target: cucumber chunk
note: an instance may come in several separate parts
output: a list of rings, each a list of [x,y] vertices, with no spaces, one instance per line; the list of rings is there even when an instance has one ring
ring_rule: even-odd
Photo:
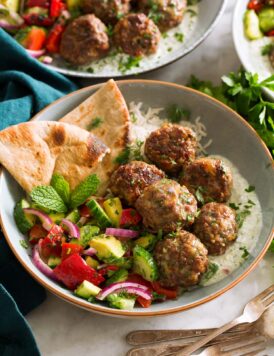
[[[274,28],[274,8],[268,7],[261,10],[258,15],[259,19],[259,25],[261,29],[263,32],[267,32],[273,30]]]
[[[93,199],[92,199],[86,204],[91,211],[93,215],[96,219],[101,227],[108,227],[112,225],[111,221],[100,205],[99,205],[97,201]]]
[[[35,222],[35,216],[30,214],[26,214],[23,209],[25,208],[29,208],[30,204],[25,199],[21,199],[16,205],[14,209],[14,218],[17,226],[21,233],[25,234],[34,226]]]
[[[110,307],[116,308],[118,309],[131,310],[134,308],[135,302],[135,298],[127,298],[120,296],[116,294],[110,294],[106,299],[109,303]]]
[[[150,281],[155,281],[158,277],[158,269],[155,261],[150,253],[142,247],[137,245],[134,249],[133,252],[133,271],[136,273],[141,275],[145,280]]]
[[[84,280],[77,288],[74,292],[78,296],[85,299],[90,299],[88,298],[96,296],[100,293],[101,289],[90,282],[86,280]]]
[[[51,213],[50,215],[49,213],[49,217],[53,220],[54,223],[59,224],[65,216],[65,214],[63,213]]]
[[[50,268],[54,268],[61,263],[61,258],[54,256],[50,256],[48,260],[48,263],[47,263]]]
[[[261,30],[260,31],[259,19],[255,11],[253,10],[248,10],[245,12],[244,19],[244,32],[246,37],[250,40],[255,40],[263,37],[263,34]]]
[[[78,210],[79,209],[75,209],[69,213],[66,217],[66,219],[70,221],[75,224],[78,223],[79,219],[80,221],[80,214]]]
[[[112,257],[117,258],[119,258],[123,256],[125,252],[124,248],[122,244],[119,240],[112,236],[102,235],[98,235],[100,236],[96,236],[90,241],[89,245],[97,250],[97,255],[99,259],[106,260]]]
[[[128,276],[128,271],[125,269],[121,269],[117,271],[107,280],[106,285],[109,285],[114,283],[123,282],[127,280]]]
[[[154,247],[156,243],[158,240],[157,236],[156,236],[152,234],[148,234],[146,235],[141,237],[136,240],[135,239],[135,244],[139,246],[143,247],[143,248],[151,251]]]

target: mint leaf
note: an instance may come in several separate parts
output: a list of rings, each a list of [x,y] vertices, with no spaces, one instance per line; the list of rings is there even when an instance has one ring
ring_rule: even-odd
[[[50,210],[56,212],[66,212],[67,208],[59,194],[56,191],[52,186],[38,186],[33,189],[30,194],[31,199],[38,205],[42,207]]]
[[[88,176],[84,181],[79,184],[71,194],[70,207],[73,209],[79,206],[85,202],[90,196],[95,194],[97,192],[100,182],[100,181],[96,174],[95,174]]]
[[[63,176],[58,173],[54,173],[51,180],[51,185],[56,191],[62,199],[63,200],[65,204],[69,204],[70,198],[70,188],[69,184],[65,179]]]

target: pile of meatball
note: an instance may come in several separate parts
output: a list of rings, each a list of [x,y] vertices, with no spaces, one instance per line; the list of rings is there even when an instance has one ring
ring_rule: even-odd
[[[128,206],[133,206],[142,215],[144,228],[153,233],[162,232],[163,238],[158,241],[154,249],[154,257],[158,266],[160,277],[159,282],[164,287],[190,287],[199,283],[203,274],[208,270],[208,255],[223,255],[227,248],[237,238],[237,227],[235,211],[225,204],[230,197],[233,183],[230,169],[219,159],[208,157],[196,158],[197,148],[197,141],[195,133],[189,128],[171,124],[166,124],[160,128],[152,132],[145,141],[144,150],[147,161],[134,161],[120,166],[113,174],[110,180],[110,188],[113,194],[120,197]],[[203,199],[196,199],[198,190]]]
[[[84,65],[107,54],[113,44],[125,53],[135,57],[139,57],[155,53],[158,47],[162,32],[178,25],[182,20],[187,4],[186,0],[142,0],[138,1],[124,0],[82,0],[81,9],[84,14],[70,22],[63,33],[60,46],[60,54],[65,60],[74,65]]]

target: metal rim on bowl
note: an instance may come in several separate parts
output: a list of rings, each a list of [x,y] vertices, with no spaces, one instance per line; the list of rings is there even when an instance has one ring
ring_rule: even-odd
[[[218,11],[217,15],[214,19],[209,25],[207,30],[204,33],[193,45],[189,47],[180,55],[174,59],[166,61],[166,63],[160,64],[150,69],[137,71],[130,74],[112,75],[111,78],[127,78],[131,76],[149,73],[165,67],[177,61],[193,51],[197,47],[206,39],[213,30],[217,24],[224,12],[226,4],[228,0],[223,0]],[[111,76],[102,75],[98,75],[91,73],[80,71],[72,70],[64,68],[60,68],[56,66],[48,64],[50,65],[46,66],[62,74],[75,77],[84,78],[91,78],[96,79],[94,78],[107,79]]]
[[[237,29],[237,23],[238,17],[241,12],[240,11],[240,7],[242,3],[242,0],[238,0],[235,6],[233,14],[232,29],[232,33],[234,46],[241,63],[246,71],[253,72],[253,68],[249,66],[249,62],[248,64],[244,59],[241,48],[240,44],[238,43],[239,33]],[[271,99],[274,100],[274,91],[272,91],[266,88],[263,88],[264,93]],[[248,0],[246,0],[246,5],[248,4]]]
[[[32,277],[44,287],[57,296],[81,308],[101,314],[113,316],[138,317],[148,317],[166,315],[184,311],[206,303],[216,298],[229,290],[235,286],[245,278],[258,264],[264,256],[268,249],[274,236],[274,228],[269,235],[266,244],[260,253],[251,264],[244,273],[225,287],[213,294],[200,300],[187,305],[158,311],[142,311],[138,312],[132,311],[108,309],[107,308],[103,309],[95,304],[86,305],[80,298],[76,300],[71,296],[57,290],[35,274],[32,270],[19,255],[13,246],[8,234],[4,227],[0,210],[0,221],[5,238],[14,254],[21,264]],[[159,81],[151,80],[123,80],[116,83],[119,84],[131,84],[138,83],[147,85],[151,84],[155,84],[168,87],[168,88],[172,87],[178,89],[191,92],[199,95],[211,101],[216,105],[222,106],[225,110],[229,111],[245,125],[252,132],[254,137],[262,147],[264,150],[266,155],[272,160],[270,153],[265,144],[253,128],[239,115],[229,107],[215,99],[205,94],[190,88],[185,87],[181,85]],[[64,101],[67,97],[75,95],[77,93],[89,90],[96,90],[103,84],[98,84],[78,90],[59,99],[45,108],[31,119],[35,120],[37,116],[47,110],[58,102]],[[2,178],[3,174],[0,170],[0,184],[2,184]]]

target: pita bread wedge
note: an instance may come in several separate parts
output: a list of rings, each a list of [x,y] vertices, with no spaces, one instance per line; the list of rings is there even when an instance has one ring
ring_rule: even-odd
[[[124,98],[114,80],[110,80],[104,85],[94,94],[59,121],[73,124],[90,131],[99,138],[110,148],[111,152],[104,159],[101,165],[95,168],[96,173],[99,177],[101,181],[100,190],[97,194],[104,194],[111,174],[117,168],[117,164],[115,164],[115,159],[125,148],[130,142],[130,122],[128,109]]]
[[[109,151],[106,145],[89,132],[73,125],[55,122],[40,121],[24,123],[10,127],[0,132],[0,162],[26,191],[29,192],[36,186],[41,185],[48,185],[54,172],[62,174],[69,183],[72,189],[87,177]]]

